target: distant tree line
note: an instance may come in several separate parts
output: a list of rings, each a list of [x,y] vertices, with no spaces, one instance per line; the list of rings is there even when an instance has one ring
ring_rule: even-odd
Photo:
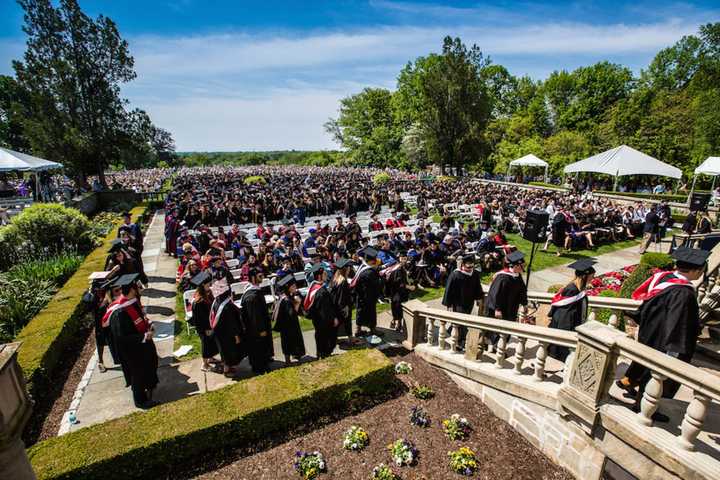
[[[636,77],[627,67],[605,61],[571,71],[554,71],[546,80],[536,81],[526,76],[516,77],[484,55],[476,45],[467,48],[459,38],[445,37],[441,53],[420,57],[406,65],[398,75],[396,91],[371,87],[341,100],[338,117],[329,120],[324,127],[344,149],[348,160],[354,164],[419,169],[431,164],[439,165],[444,170],[463,167],[490,172],[505,172],[510,160],[532,153],[549,161],[553,173],[560,173],[565,165],[606,149],[626,144],[681,168],[687,175],[709,155],[720,155],[720,23],[701,25],[697,36],[687,36],[657,54],[649,66]]]
[[[287,151],[243,152],[177,152],[177,164],[190,167],[197,166],[223,165],[230,166],[281,165],[325,166],[346,164],[346,157],[343,152],[335,151],[300,151],[293,150]]]
[[[99,175],[101,183],[105,184],[104,172],[107,167],[136,168],[173,163],[175,146],[170,133],[154,125],[146,112],[140,109],[129,109],[128,101],[120,97],[120,86],[135,79],[134,62],[126,41],[122,39],[115,23],[103,15],[94,20],[82,12],[76,0],[17,0],[24,11],[24,31],[27,35],[27,46],[23,59],[12,62],[16,77],[0,76],[0,145],[62,163],[79,184],[85,184],[88,175]]]

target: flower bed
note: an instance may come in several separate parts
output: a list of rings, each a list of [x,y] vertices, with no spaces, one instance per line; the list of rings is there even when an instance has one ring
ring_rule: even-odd
[[[405,439],[399,439],[387,446],[394,463],[398,466],[409,466],[414,464],[417,460],[419,452],[415,447],[413,443]]]
[[[608,290],[619,293],[623,284],[633,272],[637,269],[638,265],[636,264],[626,266],[619,270],[609,272],[596,276],[591,283],[590,288],[587,292],[587,295],[592,296],[596,296],[601,294],[601,292]]]
[[[343,444],[343,448],[353,451],[360,451],[368,445],[369,441],[369,437],[366,431],[361,427],[353,425],[344,435]]]
[[[320,451],[316,451],[311,453],[297,451],[293,464],[296,471],[306,480],[313,480],[321,473],[326,472],[326,463]]]

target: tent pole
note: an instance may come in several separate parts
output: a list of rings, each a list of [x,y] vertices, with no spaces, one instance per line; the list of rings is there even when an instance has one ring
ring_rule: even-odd
[[[697,174],[694,174],[693,179],[693,180],[690,192],[688,196],[687,203],[689,207],[690,204],[690,200],[693,194],[697,178]]]
[[[617,173],[614,179],[613,190],[613,192],[615,192],[617,191],[618,177]]]
[[[717,176],[713,175],[713,178],[711,188],[711,195],[714,190],[715,184],[715,183]]]

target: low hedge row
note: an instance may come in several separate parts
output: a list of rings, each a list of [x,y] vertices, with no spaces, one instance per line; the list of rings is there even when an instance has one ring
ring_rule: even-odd
[[[90,253],[77,270],[54,296],[47,306],[40,311],[16,336],[15,341],[22,342],[18,355],[18,360],[28,384],[28,389],[33,398],[38,399],[43,395],[49,376],[58,362],[59,357],[81,328],[84,315],[84,309],[82,298],[88,287],[87,277],[93,272],[103,270],[110,242],[117,237],[117,226],[105,238],[102,244]],[[136,207],[131,212],[135,220],[145,212],[145,207]]]
[[[682,203],[687,202],[688,195],[666,194],[641,193],[629,192],[598,191],[597,191],[594,193],[613,195],[636,198],[640,199],[661,200],[665,200],[669,202],[677,202]]]
[[[390,361],[378,350],[358,350],[319,361],[274,371],[266,375],[254,377],[215,391],[165,404],[144,412],[139,412],[101,424],[92,426],[38,443],[27,451],[38,479],[101,478],[173,478],[173,465],[177,462],[188,463],[189,459],[202,459],[212,452],[216,454],[224,449],[249,445],[272,434],[285,432],[322,415],[347,407],[352,400],[361,395],[377,395],[387,391],[394,381],[394,370]]]

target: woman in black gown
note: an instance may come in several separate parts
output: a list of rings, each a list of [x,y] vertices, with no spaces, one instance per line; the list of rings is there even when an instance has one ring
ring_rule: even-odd
[[[299,322],[299,314],[301,311],[302,298],[297,294],[297,285],[293,274],[288,274],[276,283],[282,293],[279,299],[275,304],[273,312],[273,330],[280,333],[281,337],[281,346],[286,364],[290,364],[293,357],[299,361],[306,353],[302,331]]]
[[[209,287],[213,278],[206,270],[192,277],[190,282],[196,289],[192,304],[192,315],[188,323],[195,328],[201,341],[201,351],[203,362],[202,371],[206,372],[211,371],[219,373],[223,370],[215,366],[210,365],[216,362],[214,358],[219,352],[210,324],[210,310],[214,299]]]
[[[352,270],[353,262],[346,258],[341,258],[335,264],[336,270],[330,285],[330,293],[336,308],[339,318],[340,325],[337,332],[339,336],[345,335],[351,343],[352,341],[352,306],[354,301],[349,281],[350,271]]]

